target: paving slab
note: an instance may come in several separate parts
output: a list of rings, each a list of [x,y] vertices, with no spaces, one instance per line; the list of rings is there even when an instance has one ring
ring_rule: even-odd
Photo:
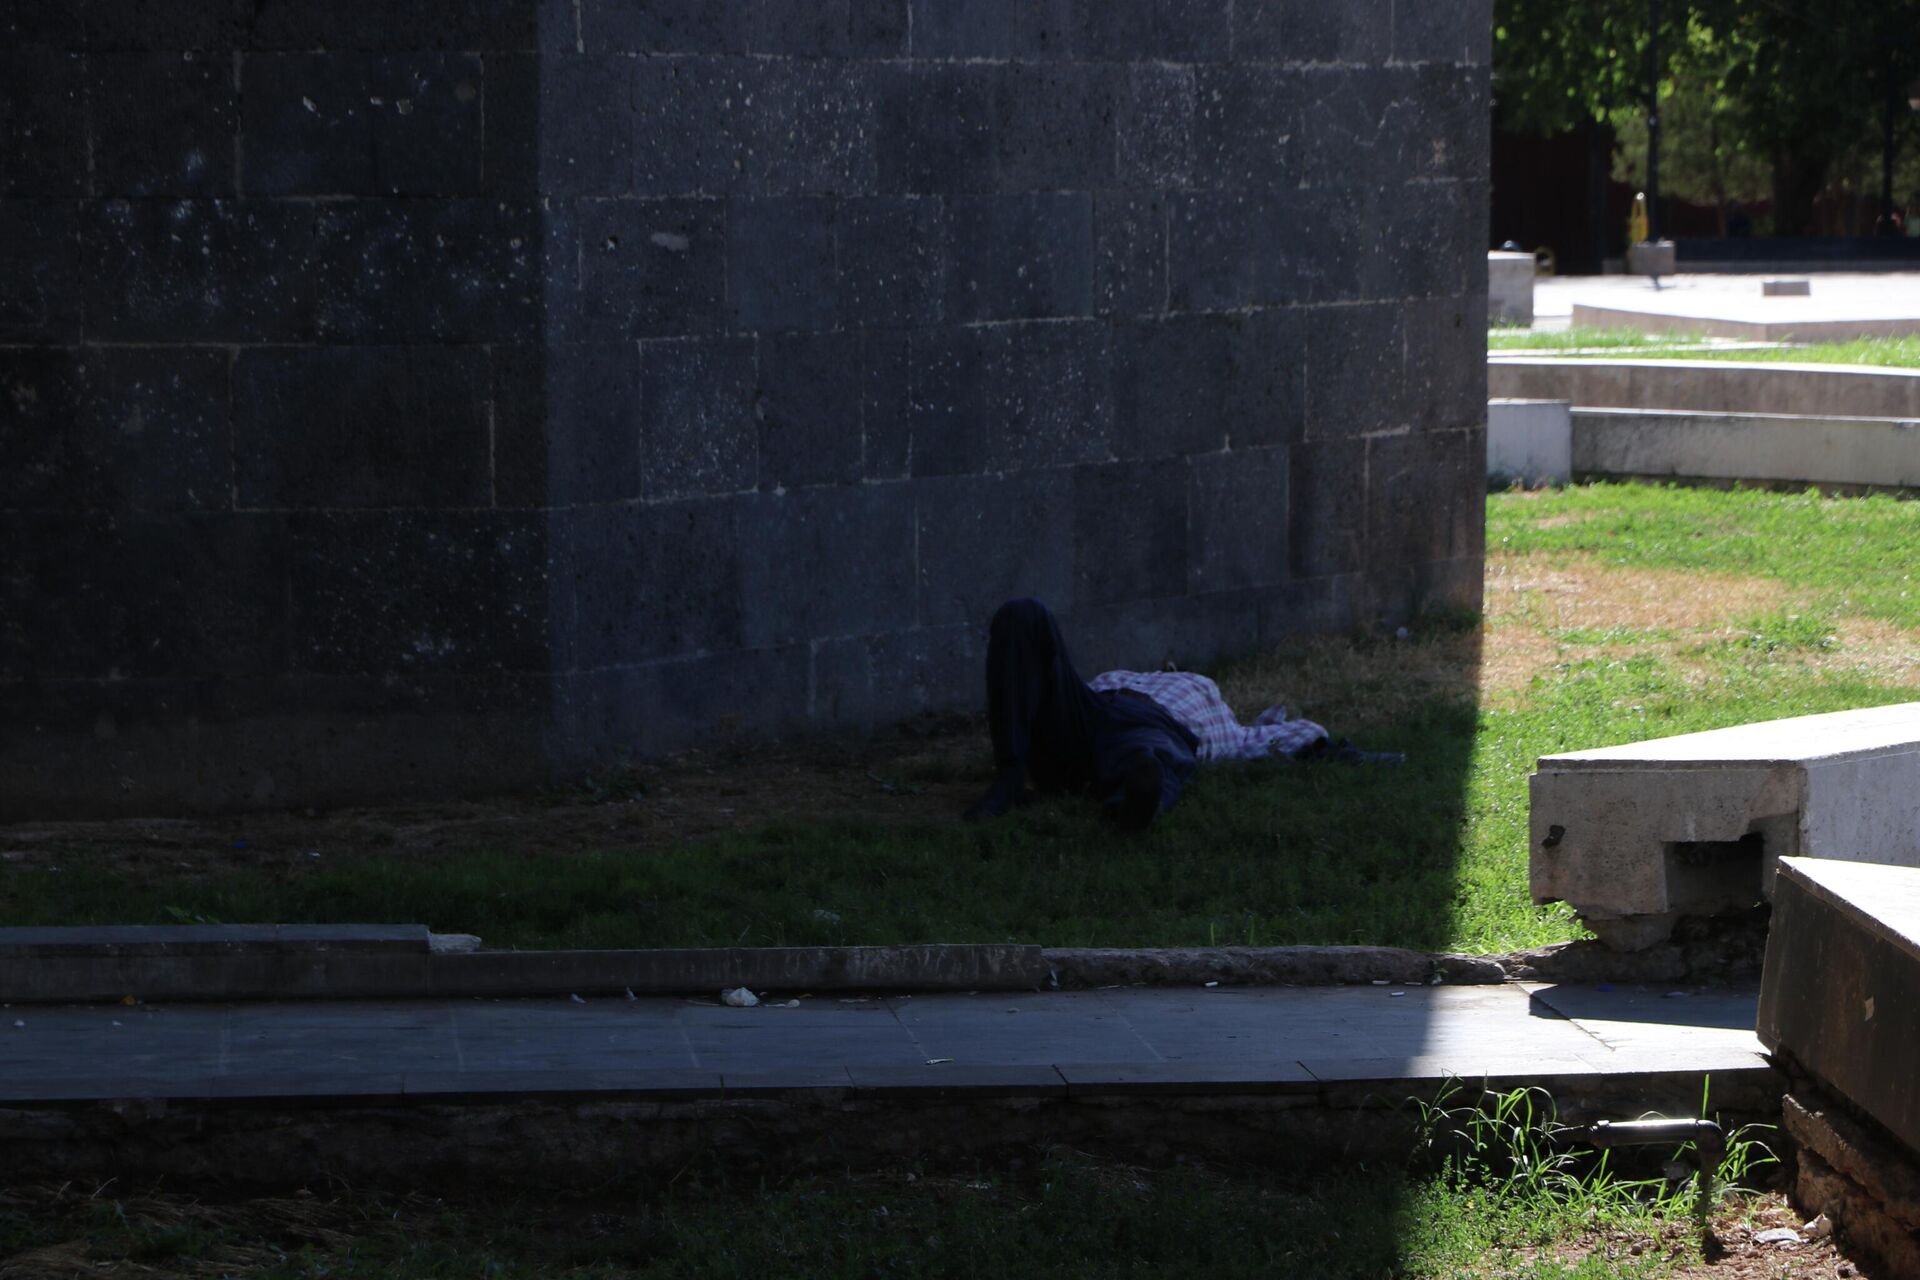
[[[0,1010],[0,1100],[13,1105],[132,1098],[312,1099],[361,1096],[449,1100],[566,1094],[677,1097],[845,1088],[901,1094],[1309,1090],[1328,1081],[1427,1081],[1446,1077],[1520,1079],[1650,1071],[1767,1070],[1752,1031],[1755,991],[1695,991],[1671,1000],[1658,988],[1505,985],[1197,988],[823,1000],[740,1009],[684,999],[394,1001],[157,1006],[41,1006]]]

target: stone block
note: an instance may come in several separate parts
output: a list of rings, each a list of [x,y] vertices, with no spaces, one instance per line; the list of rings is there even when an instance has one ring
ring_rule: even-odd
[[[573,498],[554,486],[550,495],[548,369],[550,360],[559,361],[545,346],[503,344],[490,351],[494,497],[498,507],[525,508],[572,504]],[[637,404],[629,401],[632,446],[628,471],[632,493],[624,496],[638,496]],[[637,392],[637,350],[628,344],[618,344],[629,373],[623,385],[630,397]],[[577,455],[570,451],[559,454],[557,474]]]
[[[377,51],[444,50],[491,53],[574,47],[571,0],[426,0],[397,6],[385,0],[274,0],[269,4],[236,0],[248,13],[252,48],[270,50],[354,50]],[[565,46],[558,44],[556,26],[564,15]]]
[[[911,398],[912,338],[904,331],[866,330],[861,332],[861,411],[863,475],[869,480],[902,478],[912,473],[914,414]]]
[[[1414,566],[1463,558],[1481,545],[1475,528],[1484,520],[1483,509],[1475,504],[1436,502],[1433,494],[1484,490],[1484,436],[1474,431],[1372,437],[1368,442],[1368,566]]]
[[[1532,253],[1491,251],[1487,254],[1490,320],[1496,324],[1531,328],[1534,314],[1535,259]]]
[[[566,557],[567,587],[577,620],[573,661],[587,670],[738,648],[744,641],[744,613],[740,539],[731,505],[714,499],[646,505],[620,504],[579,509],[573,518]]]
[[[374,132],[370,58],[365,54],[275,53],[246,57],[241,66],[240,115],[245,191],[252,196],[371,194],[375,183]]]
[[[533,207],[490,200],[437,200],[383,199],[319,203],[313,227],[314,332],[332,341],[389,342],[529,342],[543,329],[541,218]]]
[[[1115,185],[1116,121],[1120,80],[1111,67],[1099,63],[1012,63],[1002,66],[997,74],[993,123],[998,189],[1013,192],[1097,189]]]
[[[849,32],[849,51],[854,57],[897,58],[905,56],[908,50],[909,30],[909,0],[848,0]]]
[[[1114,453],[1120,458],[1152,458],[1215,452],[1224,445],[1230,426],[1227,402],[1234,389],[1239,326],[1233,317],[1213,315],[1180,315],[1116,325],[1114,368]]]
[[[1491,144],[1492,110],[1489,75],[1483,66],[1433,66],[1417,68],[1403,83],[1401,109],[1405,115],[1406,177],[1441,181],[1476,182],[1485,180]]]
[[[1319,62],[1382,61],[1392,26],[1392,0],[1365,0],[1353,5],[1326,6],[1311,0],[1266,0],[1262,3],[1235,6],[1231,19],[1234,57],[1255,62]]]
[[[544,513],[371,511],[295,514],[287,517],[288,643],[292,671],[303,674],[380,676],[400,680],[437,673],[539,672],[547,666],[548,533]]]
[[[1473,345],[1473,335],[1486,332],[1479,296],[1408,300],[1401,304],[1406,341],[1399,401],[1403,419],[1418,430],[1456,431],[1480,427],[1485,421],[1487,394],[1486,365]]]
[[[1304,635],[1329,634],[1352,629],[1361,621],[1359,599],[1363,588],[1356,575],[1298,579],[1260,591],[1259,614],[1259,647],[1271,647],[1284,638]]]
[[[543,362],[535,371],[541,380],[537,392],[544,407],[544,430],[537,442],[537,463],[547,477],[547,488],[524,505],[536,506],[618,501],[641,496],[641,415],[639,354],[633,343],[559,343],[546,348]],[[499,406],[496,402],[496,455],[499,447]]]
[[[1167,305],[1167,206],[1164,197],[1152,193],[1100,192],[1094,196],[1094,307],[1100,314],[1141,315],[1163,313]]]
[[[85,60],[78,55],[47,49],[29,49],[0,38],[0,197],[77,198],[87,193],[88,145],[86,99],[88,84]]]
[[[1109,669],[1156,670],[1169,661],[1190,669],[1254,650],[1258,639],[1259,596],[1244,592],[1228,592],[1197,596],[1174,596],[1096,604],[1078,603],[1067,630],[1074,648],[1073,656],[1084,678]]]
[[[1457,63],[1483,67],[1490,65],[1493,27],[1490,0],[1393,0],[1393,56],[1396,61]]]
[[[408,53],[376,55],[369,60],[369,102],[373,157],[373,191],[379,194],[459,196],[477,194],[484,188],[483,103],[484,66],[482,58],[473,54]]]
[[[985,360],[984,407],[992,458],[996,469],[1027,469],[1096,461],[1109,457],[1113,418],[1110,336],[1106,325],[1093,320],[1037,325],[997,325],[987,327],[982,336]]]
[[[907,484],[815,488],[743,499],[740,508],[744,641],[752,649],[802,643],[829,634],[866,634],[909,627],[915,622],[915,563],[913,495]]]
[[[1403,385],[1406,336],[1402,308],[1388,303],[1314,308],[1307,326],[1306,357],[1307,367],[1306,434],[1309,438],[1352,436],[1404,425],[1411,396]]]
[[[1194,118],[1192,169],[1195,185],[1235,194],[1295,188],[1301,185],[1301,151],[1314,140],[1303,136],[1302,112],[1316,104],[1302,94],[1302,72],[1262,63],[1199,67],[1196,72],[1197,111]]]
[[[542,59],[540,78],[540,186],[550,196],[623,195],[633,187],[636,176],[636,73],[631,59],[596,55],[572,56],[553,54]]]
[[[37,347],[0,347],[0,510],[85,510],[97,505],[95,476],[98,466],[76,426],[83,400],[82,373],[76,352],[67,348]]]
[[[1530,888],[1536,901],[1566,900],[1606,939],[1611,934],[1629,947],[1661,940],[1676,916],[1744,909],[1761,899],[1776,859],[1785,855],[1920,867],[1920,704],[1911,703],[1773,721],[1542,758],[1530,780]]]
[[[94,191],[104,196],[229,196],[235,193],[235,143],[238,130],[238,104],[231,60],[175,53],[95,54],[90,61],[92,102]]]
[[[1298,179],[1307,185],[1342,189],[1395,187],[1409,177],[1417,175],[1425,158],[1415,145],[1422,112],[1438,113],[1439,107],[1415,100],[1410,70],[1362,66],[1315,68],[1298,73],[1301,136],[1296,151]]]
[[[1074,470],[1074,563],[1076,611],[1090,605],[1184,594],[1189,550],[1187,499],[1188,466],[1184,458],[1151,462],[1127,462],[1085,466]]]
[[[1168,197],[1168,304],[1172,310],[1226,310],[1254,306],[1291,306],[1338,293],[1348,273],[1341,272],[1335,228],[1341,222],[1326,205],[1324,193],[1300,190],[1253,192],[1237,190],[1175,193]]]
[[[1091,197],[1083,193],[954,198],[949,204],[951,244],[944,315],[952,323],[1089,315],[1092,305]]]
[[[278,517],[254,514],[215,513],[126,516],[9,514],[0,529],[12,551],[10,573],[0,588],[0,678],[39,680],[216,676],[236,677],[277,671],[284,665],[284,550]]]
[[[1184,63],[1224,60],[1230,52],[1232,5],[1229,0],[1107,0],[1082,7],[1081,55],[1102,60]]]
[[[1783,278],[1769,278],[1762,281],[1762,295],[1768,297],[1788,296],[1799,297],[1811,296],[1810,280],[1802,278],[1795,279]]]
[[[1567,401],[1494,399],[1487,404],[1487,473],[1490,480],[1516,482],[1531,486],[1569,483],[1571,479],[1571,447],[1572,433],[1570,407]]]
[[[838,328],[841,312],[835,247],[836,202],[825,198],[793,197],[730,201],[727,222],[727,314],[734,331],[767,331]]]
[[[641,347],[641,400],[642,495],[653,498],[742,491],[757,486],[757,425],[754,418],[754,388],[757,382],[756,345],[752,337],[645,341]]]
[[[839,207],[836,254],[839,265],[839,293],[847,317],[864,328],[936,325],[941,319],[947,254],[945,208],[940,197],[885,196],[850,199]]]
[[[1760,1039],[1773,1052],[1787,1054],[1825,1088],[1838,1093],[1905,1147],[1908,1159],[1920,1154],[1920,1097],[1913,1088],[1915,1047],[1920,1041],[1920,869],[1792,857],[1781,859],[1775,881],[1757,1028]]]
[[[715,332],[724,325],[727,270],[727,224],[722,200],[580,200],[548,214],[549,328],[570,339],[599,342],[620,338],[689,336]]]
[[[541,71],[539,59],[534,54],[502,53],[487,56],[483,86],[482,193],[519,201],[538,196],[541,165]]]
[[[869,64],[829,60],[749,59],[729,64],[742,86],[736,125],[739,154],[738,188],[754,195],[865,195],[879,191],[880,120],[879,108],[884,86],[898,76],[896,68],[883,74]]]
[[[34,0],[0,0],[0,47],[12,50],[43,50],[74,51],[86,48],[82,9],[76,5],[47,6]]]
[[[285,202],[168,201],[99,202],[82,210],[80,234],[87,246],[79,291],[68,281],[63,297],[71,307],[83,296],[90,339],[123,342],[280,342],[310,339],[315,330],[315,282],[313,276],[317,206]],[[0,255],[8,239],[0,234]],[[39,255],[52,262],[50,248]]]
[[[255,19],[253,0],[157,0],[140,4],[89,3],[67,6],[82,11],[86,42],[94,51],[198,51],[223,52],[244,48],[248,29]]]
[[[703,744],[763,738],[803,727],[809,662],[807,645],[771,650],[736,650],[667,662],[587,673],[571,678],[563,712],[571,739],[598,758],[657,754]]]
[[[245,348],[235,362],[233,433],[236,501],[246,508],[419,508],[488,506],[492,500],[492,444],[489,414],[491,372],[485,351],[473,347],[351,348]]]
[[[1191,524],[1186,590],[1193,595],[1266,586],[1284,582],[1289,575],[1288,545],[1289,451],[1284,447],[1266,447],[1211,454],[1190,459],[1190,498]]]
[[[714,195],[742,186],[744,113],[735,103],[747,91],[728,61],[692,58],[643,58],[634,62],[631,125],[632,185],[635,194],[673,196]],[[615,127],[610,114],[607,127]]]
[[[229,415],[230,357],[226,351],[170,347],[98,347],[86,352],[83,397],[73,423],[87,460],[72,459],[73,471],[89,479],[89,505],[97,509],[142,512],[210,510],[229,507],[233,500]]]
[[[1350,439],[1309,440],[1292,446],[1289,471],[1288,542],[1295,577],[1316,578],[1356,571],[1364,567],[1368,496],[1365,441]]]
[[[1313,313],[1296,309],[1250,310],[1237,318],[1229,368],[1229,379],[1222,409],[1230,447],[1289,444],[1303,438],[1307,383],[1307,338]]]
[[[1043,60],[1064,59],[1074,54],[1076,42],[1073,0],[977,0],[959,5],[947,0],[911,0],[912,49],[915,57],[935,59]]]
[[[1075,602],[1073,565],[1075,489],[1071,471],[1056,469],[996,476],[941,477],[916,481],[919,620],[924,626],[970,626],[983,629],[996,608],[1006,600],[1024,597],[1041,599],[1060,612],[1071,612]]]
[[[747,52],[749,0],[580,0],[580,35],[590,53],[690,54],[735,54]]]
[[[994,67],[972,63],[932,63],[916,60],[906,69],[878,80],[877,179],[881,192],[917,194],[974,193],[993,191],[996,183],[997,163],[994,133],[997,77]]]
[[[1190,180],[1193,168],[1196,85],[1192,67],[1145,63],[1127,68],[1120,85],[1116,107],[1117,175],[1119,183],[1149,187],[1184,187]]]
[[[0,200],[0,341],[48,342],[77,341],[80,335],[82,310],[80,237],[76,233],[71,205],[52,201]]]
[[[911,472],[915,476],[973,474],[988,470],[992,458],[989,425],[986,415],[987,336],[978,326],[915,331],[910,338],[907,411],[910,435]]]
[[[764,338],[761,342],[757,412],[759,428],[759,482],[762,489],[857,483],[862,477],[862,334],[849,331],[840,333],[793,333]]]

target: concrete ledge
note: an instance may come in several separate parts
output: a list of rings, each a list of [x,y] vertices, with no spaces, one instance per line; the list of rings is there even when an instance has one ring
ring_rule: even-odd
[[[1856,366],[1693,360],[1585,359],[1517,354],[1492,355],[1488,367],[1490,398],[1568,400],[1576,409],[1591,407],[1678,410],[1709,413],[1793,415],[1907,420],[1920,418],[1920,370]]]
[[[1532,486],[1567,483],[1573,476],[1572,422],[1569,402],[1562,400],[1527,400],[1497,399],[1489,401],[1487,427],[1487,474],[1491,480],[1517,482]]]
[[[1920,420],[1705,413],[1669,410],[1580,408],[1570,414],[1571,472],[1583,476],[1632,476],[1806,483],[1857,487],[1920,488]],[[1489,443],[1491,470],[1494,420],[1490,404]]]
[[[1916,1090],[1916,1049],[1920,1047],[1920,870],[1795,858],[1780,862],[1756,1031],[1769,1050],[1786,1055],[1884,1129],[1914,1157],[1920,1157],[1920,1090]]]
[[[1565,900],[1579,910],[1597,934],[1625,950],[1657,944],[1681,914],[1708,915],[1749,908],[1768,891],[1771,861],[1789,855],[1920,867],[1920,702],[1773,721],[1542,758],[1530,780],[1530,889],[1535,901]]]
[[[1040,947],[1006,944],[859,947],[737,948],[540,952],[464,952],[436,949],[425,926],[270,926],[0,930],[0,1002],[98,1002],[132,996],[148,1000],[395,999],[451,996],[713,992],[738,986],[789,991],[1035,989],[1048,980]]]
[[[1782,1128],[1795,1149],[1793,1197],[1796,1204],[1808,1217],[1824,1212],[1836,1223],[1852,1252],[1865,1253],[1891,1276],[1920,1276],[1920,1168],[1909,1154],[1853,1119],[1812,1090],[1803,1097],[1790,1094],[1782,1101]]]

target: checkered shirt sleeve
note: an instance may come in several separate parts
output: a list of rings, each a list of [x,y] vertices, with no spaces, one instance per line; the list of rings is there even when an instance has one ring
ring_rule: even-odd
[[[1089,686],[1097,691],[1130,690],[1153,700],[1193,732],[1199,741],[1198,757],[1202,762],[1259,758],[1271,755],[1290,756],[1329,736],[1326,730],[1312,721],[1288,718],[1286,707],[1277,705],[1262,712],[1251,726],[1240,725],[1213,680],[1196,673],[1110,671],[1097,676]]]

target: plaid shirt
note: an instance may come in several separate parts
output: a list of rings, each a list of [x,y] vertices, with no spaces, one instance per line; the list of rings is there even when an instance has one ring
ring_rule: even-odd
[[[1096,691],[1128,690],[1151,699],[1193,732],[1199,740],[1197,755],[1201,762],[1254,759],[1271,755],[1290,756],[1330,735],[1315,722],[1288,718],[1286,707],[1277,705],[1262,711],[1251,726],[1241,726],[1213,680],[1196,673],[1110,671],[1097,676],[1089,686]]]

